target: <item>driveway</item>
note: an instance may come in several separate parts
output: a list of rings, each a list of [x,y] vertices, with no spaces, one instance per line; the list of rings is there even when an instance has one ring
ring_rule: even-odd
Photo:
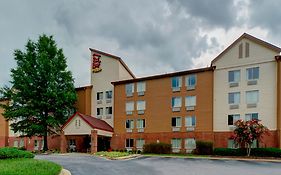
[[[66,169],[67,169],[74,175],[144,175],[206,175],[204,174],[213,175],[235,175],[239,174],[248,175],[263,175],[267,174],[274,175],[281,175],[281,163],[263,162],[244,161],[226,160],[191,159],[187,158],[174,158],[152,157],[144,157],[128,160],[109,160],[84,154],[75,154],[57,155],[37,155],[35,159],[46,159],[57,163],[61,165]]]

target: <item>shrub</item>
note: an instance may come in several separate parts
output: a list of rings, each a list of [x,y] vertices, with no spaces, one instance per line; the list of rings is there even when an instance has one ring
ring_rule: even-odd
[[[262,157],[281,157],[281,149],[277,148],[253,148],[251,152],[251,156]],[[243,149],[239,148],[241,149],[223,148],[215,148],[214,151],[214,155],[227,156],[246,156],[247,154],[247,152],[245,148]]]
[[[196,148],[195,153],[201,155],[211,155],[213,152],[213,143],[208,141],[196,141]]]
[[[143,147],[143,152],[146,153],[164,154],[168,154],[171,153],[172,148],[171,144],[163,143],[151,143],[149,144],[145,144]]]
[[[3,147],[5,148],[0,148],[0,159],[18,158],[34,158],[34,156],[31,152],[20,150],[16,148],[15,148]]]
[[[246,154],[246,149],[241,149],[225,148],[215,148],[213,153],[214,155],[225,156],[246,156],[247,152]]]
[[[281,157],[281,149],[277,148],[253,148],[251,152],[251,156],[264,157]]]

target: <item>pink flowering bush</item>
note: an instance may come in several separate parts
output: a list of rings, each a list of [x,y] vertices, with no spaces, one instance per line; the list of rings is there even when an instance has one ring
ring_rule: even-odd
[[[247,150],[247,155],[250,156],[251,148],[252,143],[253,145],[254,140],[262,141],[262,138],[264,134],[269,134],[269,129],[259,122],[261,121],[253,119],[255,120],[244,121],[240,119],[234,123],[235,129],[234,128],[234,133],[232,137],[234,139],[235,143],[241,147],[245,147]]]

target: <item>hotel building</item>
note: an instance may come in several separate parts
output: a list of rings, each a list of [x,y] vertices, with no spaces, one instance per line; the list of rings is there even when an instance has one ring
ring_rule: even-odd
[[[212,61],[210,67],[139,78],[135,77],[120,57],[90,48],[91,56],[91,85],[76,88],[78,98],[76,106],[78,112],[71,116],[67,122],[61,127],[63,131],[60,135],[50,136],[49,147],[53,149],[59,149],[64,152],[74,145],[79,152],[89,151],[94,152],[109,148],[109,142],[112,149],[125,149],[129,150],[136,149],[141,150],[145,143],[161,142],[170,143],[174,152],[191,152],[195,147],[196,140],[212,141],[215,147],[235,147],[234,143],[230,138],[234,128],[233,123],[239,119],[247,120],[258,119],[270,129],[270,135],[265,137],[262,143],[255,140],[254,147],[281,147],[281,63],[280,48],[250,35],[245,33],[236,40]],[[30,150],[38,150],[42,149],[43,142],[41,137],[23,138],[17,133],[13,133],[8,126],[8,122],[0,115],[0,147],[6,146],[25,147]],[[89,149],[82,145],[92,145]]]

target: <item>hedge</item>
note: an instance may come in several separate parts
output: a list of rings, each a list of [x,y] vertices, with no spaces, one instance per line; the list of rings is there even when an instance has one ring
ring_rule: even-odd
[[[4,159],[17,158],[34,158],[34,156],[31,152],[20,150],[16,148],[4,147],[5,148],[0,148],[0,159]]]
[[[196,148],[194,152],[195,154],[204,155],[209,155],[213,154],[213,144],[212,142],[204,141],[196,141]]]
[[[148,144],[145,144],[143,147],[143,152],[146,153],[164,154],[168,154],[171,153],[172,149],[172,145],[171,144],[163,143],[152,143]]]
[[[251,151],[251,156],[260,157],[281,157],[281,149],[277,148],[252,148]],[[246,149],[242,149],[224,148],[215,148],[214,151],[214,155],[225,156],[247,156]]]

